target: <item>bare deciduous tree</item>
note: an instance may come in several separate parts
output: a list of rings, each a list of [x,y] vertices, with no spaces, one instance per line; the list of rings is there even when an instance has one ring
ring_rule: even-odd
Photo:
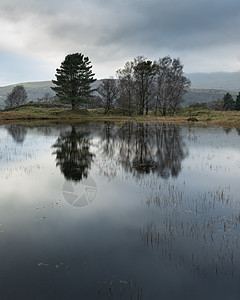
[[[152,95],[153,87],[153,81],[155,73],[156,67],[151,60],[146,60],[143,56],[138,56],[131,62],[126,63],[123,69],[118,70],[117,73],[119,80],[119,88],[120,94],[119,101],[120,107],[124,108],[130,116],[135,111],[141,116],[145,111],[147,115],[148,114],[150,99]]]
[[[112,78],[107,78],[109,79],[103,79],[100,85],[99,84],[98,92],[100,95],[102,100],[102,104],[104,108],[105,111],[104,112],[105,114],[110,110],[112,109],[118,96],[118,89],[116,81]]]
[[[12,93],[9,93],[7,96],[6,100],[5,101],[5,107],[6,109],[15,107],[15,105],[14,98]]]
[[[16,107],[25,103],[27,98],[27,93],[24,87],[25,86],[19,85],[13,88],[12,92],[8,94],[6,99],[5,102],[5,107],[7,108],[11,108]]]
[[[183,101],[183,96],[186,92],[186,89],[190,87],[191,81],[183,75],[183,66],[180,61],[179,59],[173,59],[171,71],[171,78],[172,82],[171,86],[172,86],[171,90],[169,108],[171,114],[173,115],[177,109]]]
[[[169,56],[164,57],[154,62],[147,60],[142,56],[138,56],[132,61],[125,64],[124,68],[117,71],[119,88],[118,106],[125,112],[131,116],[135,111],[140,115],[147,114],[150,109],[154,109],[155,115],[159,110],[164,117],[168,112],[174,114],[183,100],[183,96],[190,84],[190,80],[185,77],[183,71],[183,66],[179,59],[173,58],[173,59]]]
[[[149,100],[151,95],[154,76],[155,76],[156,66],[153,62],[149,60],[147,62],[144,57],[140,56],[134,59],[134,78],[135,86],[134,84],[137,103],[137,111],[139,115],[143,115],[145,110],[147,116],[148,113],[149,107]]]
[[[190,80],[186,78],[183,74],[183,66],[179,59],[172,58],[168,56],[159,59],[157,66],[157,70],[155,80],[156,85],[157,93],[155,101],[155,114],[159,110],[164,117],[168,109],[173,115],[179,106],[182,101],[182,97],[186,91],[186,90],[190,85]]]
[[[129,115],[132,115],[135,109],[135,105],[134,86],[134,63],[132,62],[127,62],[124,67],[124,68],[117,71],[119,91],[119,95],[118,104],[121,109]]]

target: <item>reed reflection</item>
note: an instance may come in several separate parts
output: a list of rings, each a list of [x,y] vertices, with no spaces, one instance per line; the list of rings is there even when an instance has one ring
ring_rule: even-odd
[[[195,273],[213,272],[217,275],[223,274],[226,276],[238,276],[239,271],[235,266],[239,260],[239,235],[240,217],[239,212],[234,211],[235,203],[235,198],[230,196],[229,186],[221,186],[198,192],[196,196],[190,195],[184,184],[180,185],[165,182],[159,184],[155,192],[149,194],[146,204],[155,217],[145,225],[140,228],[139,232],[144,244],[156,250],[159,259],[173,264],[176,268],[186,268]],[[216,214],[220,207],[224,207],[224,212],[220,215]]]

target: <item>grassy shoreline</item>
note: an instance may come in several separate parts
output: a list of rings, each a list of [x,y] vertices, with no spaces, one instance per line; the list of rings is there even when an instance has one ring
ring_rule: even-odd
[[[195,110],[188,108],[182,109],[177,112],[175,116],[155,116],[152,112],[147,116],[141,116],[135,115],[131,117],[121,115],[115,111],[106,115],[105,116],[102,109],[91,110],[83,109],[79,109],[75,111],[69,109],[59,108],[51,108],[33,107],[29,106],[29,107],[16,108],[15,110],[7,111],[0,111],[0,124],[15,123],[31,123],[34,121],[42,122],[40,121],[63,123],[69,123],[87,121],[94,121],[103,122],[107,121],[112,122],[129,122],[127,121],[141,122],[160,123],[185,124],[197,126],[218,126],[225,127],[240,128],[240,112],[236,111],[215,111],[208,109],[195,109]],[[190,116],[196,121],[188,121]]]

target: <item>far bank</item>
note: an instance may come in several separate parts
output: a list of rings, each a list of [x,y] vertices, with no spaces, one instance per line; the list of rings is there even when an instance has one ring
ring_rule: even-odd
[[[67,108],[49,107],[37,107],[27,106],[25,107],[16,108],[13,110],[0,112],[0,123],[13,123],[21,121],[25,123],[29,121],[40,121],[40,120],[61,122],[68,123],[83,121],[99,121],[124,122],[128,121],[141,122],[162,123],[183,124],[190,124],[196,126],[211,126],[213,125],[225,127],[240,128],[240,111],[216,111],[209,109],[200,109],[186,108],[178,110],[174,116],[167,115],[167,116],[156,115],[151,112],[147,115],[133,115],[131,116],[125,115],[117,109],[112,109],[108,114],[104,114],[103,109],[80,109],[72,110]]]

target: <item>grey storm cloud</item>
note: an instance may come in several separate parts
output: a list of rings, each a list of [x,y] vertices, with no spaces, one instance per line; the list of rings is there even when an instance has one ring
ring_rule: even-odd
[[[100,46],[102,47],[111,45],[124,46],[128,48],[135,47],[140,45],[150,47],[167,47],[172,48],[207,47],[214,44],[227,43],[237,43],[239,38],[240,18],[240,0],[217,0],[213,1],[205,0],[151,0],[145,1],[137,0],[114,1],[104,0],[82,1],[71,0],[67,1],[45,0],[38,1],[28,0],[22,0],[20,3],[16,0],[2,0],[0,6],[1,16],[16,22],[32,16],[36,23],[36,26],[42,26],[53,41],[60,40],[64,45],[68,43],[75,45],[82,43],[89,43],[93,46]]]
[[[146,55],[156,59],[163,54],[171,54],[189,59],[189,65],[196,61],[197,57],[204,59],[209,55],[213,61],[217,55],[225,60],[225,70],[230,65],[227,61],[229,53],[235,58],[231,58],[231,64],[238,62],[239,53],[236,52],[240,47],[239,31],[240,25],[240,0],[234,0],[114,0],[26,0],[0,0],[0,19],[3,32],[5,23],[8,31],[7,38],[14,32],[13,39],[17,39],[19,30],[19,39],[18,44],[23,55],[33,54],[44,59],[51,56],[52,61],[55,56],[62,57],[67,53],[79,51],[85,53],[95,60],[95,63],[102,64],[112,63],[139,55]],[[7,42],[1,41],[0,48],[8,51]],[[11,42],[9,48],[11,52],[18,51]],[[213,68],[218,64],[217,59]]]
[[[180,0],[146,1],[94,1],[92,5],[88,8],[87,2],[85,7],[90,10],[88,16],[87,9],[83,16],[84,21],[82,22],[81,11],[78,19],[77,15],[72,21],[61,22],[61,18],[56,24],[52,23],[50,30],[53,35],[57,37],[63,33],[65,38],[78,37],[83,37],[90,40],[97,46],[108,46],[113,44],[119,46],[123,44],[128,47],[139,45],[151,47],[160,47],[164,46],[172,48],[206,47],[224,42],[237,43],[239,38],[240,18],[240,1],[232,0],[228,1],[190,0],[178,1]]]

